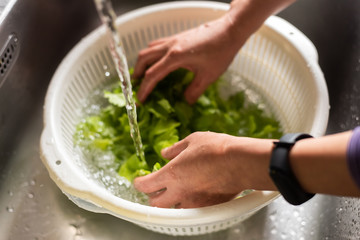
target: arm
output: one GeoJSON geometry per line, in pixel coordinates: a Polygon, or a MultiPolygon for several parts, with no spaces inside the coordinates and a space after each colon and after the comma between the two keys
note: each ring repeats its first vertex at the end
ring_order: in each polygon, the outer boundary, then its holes
{"type": "MultiPolygon", "coordinates": [[[[136,188],[140,191],[150,194],[150,204],[159,207],[170,207],[175,206],[185,208],[206,206],[228,201],[245,189],[268,190],[277,190],[268,173],[271,152],[273,148],[273,140],[238,137],[208,132],[197,132],[168,148],[163,150],[163,156],[171,160],[168,164],[158,171],[149,175],[135,179],[134,183],[136,188]]],[[[360,197],[360,190],[356,185],[349,172],[346,160],[346,150],[352,132],[345,132],[314,139],[305,139],[298,142],[290,152],[290,162],[295,175],[304,189],[308,192],[360,197]]]]}
{"type": "Polygon", "coordinates": [[[139,52],[138,59],[134,71],[134,77],[138,78],[144,75],[144,79],[138,92],[138,99],[143,102],[159,81],[171,72],[179,68],[185,68],[195,73],[195,77],[192,83],[185,92],[185,98],[190,103],[194,103],[207,87],[219,77],[225,71],[237,52],[242,46],[250,35],[255,32],[270,15],[279,11],[292,3],[295,0],[234,0],[231,4],[230,10],[222,17],[193,29],[169,37],[156,40],[150,43],[147,48],[139,52]]]}
{"type": "Polygon", "coordinates": [[[321,193],[335,195],[360,197],[360,191],[350,174],[347,162],[346,155],[347,149],[352,133],[351,131],[327,136],[316,139],[306,139],[298,142],[293,148],[290,153],[291,166],[292,166],[294,173],[305,190],[312,193],[321,193]]]}

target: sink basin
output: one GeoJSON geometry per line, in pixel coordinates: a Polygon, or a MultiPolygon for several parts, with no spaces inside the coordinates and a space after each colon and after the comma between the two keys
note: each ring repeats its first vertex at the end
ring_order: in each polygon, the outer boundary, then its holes
{"type": "MultiPolygon", "coordinates": [[[[172,237],[148,231],[133,224],[106,214],[96,214],[77,208],[53,183],[39,157],[39,144],[42,127],[42,108],[48,84],[57,66],[69,50],[83,37],[101,24],[91,1],[83,0],[45,0],[33,1],[15,0],[8,2],[2,13],[0,25],[0,54],[13,44],[12,59],[6,67],[6,72],[0,75],[0,230],[0,240],[17,239],[156,239],[313,239],[355,239],[360,230],[360,199],[318,195],[303,205],[296,207],[287,204],[283,199],[279,198],[247,220],[227,230],[211,234],[191,237],[172,237]]],[[[319,54],[319,62],[327,81],[331,107],[327,134],[351,129],[360,124],[360,3],[349,0],[338,1],[324,0],[302,0],[278,14],[305,33],[314,42],[319,54]]],[[[114,1],[114,6],[118,14],[146,5],[162,1],[132,1],[114,1]]]]}

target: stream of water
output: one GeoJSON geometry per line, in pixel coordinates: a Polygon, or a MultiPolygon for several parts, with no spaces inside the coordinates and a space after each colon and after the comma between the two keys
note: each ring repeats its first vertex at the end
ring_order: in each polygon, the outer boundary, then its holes
{"type": "Polygon", "coordinates": [[[142,142],[137,120],[136,104],[133,95],[130,75],[127,61],[124,49],[123,49],[120,35],[115,25],[116,15],[110,0],[94,0],[96,7],[102,22],[105,24],[109,33],[109,44],[115,67],[120,79],[121,85],[122,90],[125,97],[126,103],[126,107],[129,121],[130,129],[130,133],[135,145],[136,153],[140,160],[141,161],[145,161],[145,159],[142,142]]]}

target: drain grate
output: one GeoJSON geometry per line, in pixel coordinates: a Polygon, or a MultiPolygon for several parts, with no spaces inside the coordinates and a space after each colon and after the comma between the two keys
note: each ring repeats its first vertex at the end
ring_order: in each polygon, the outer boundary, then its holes
{"type": "Polygon", "coordinates": [[[15,61],[18,55],[18,51],[19,47],[18,40],[17,36],[15,34],[11,34],[3,47],[0,52],[0,88],[4,81],[7,74],[11,68],[12,65],[15,61]]]}

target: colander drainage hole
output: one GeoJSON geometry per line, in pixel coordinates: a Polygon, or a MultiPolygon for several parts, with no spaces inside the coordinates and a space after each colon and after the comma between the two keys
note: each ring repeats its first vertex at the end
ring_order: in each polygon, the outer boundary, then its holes
{"type": "Polygon", "coordinates": [[[58,165],[62,164],[61,163],[61,160],[57,160],[56,163],[58,165]]]}

